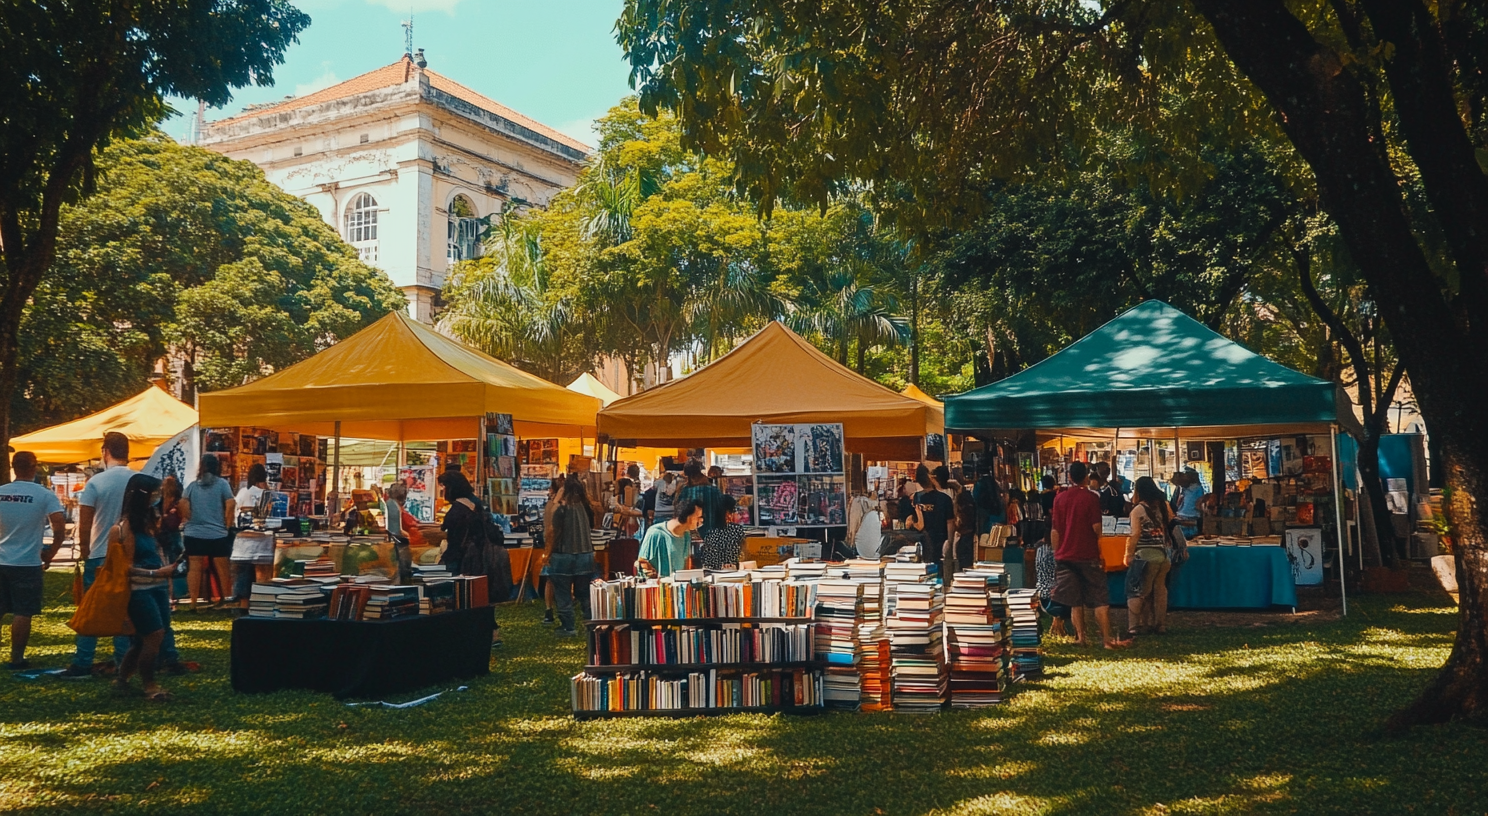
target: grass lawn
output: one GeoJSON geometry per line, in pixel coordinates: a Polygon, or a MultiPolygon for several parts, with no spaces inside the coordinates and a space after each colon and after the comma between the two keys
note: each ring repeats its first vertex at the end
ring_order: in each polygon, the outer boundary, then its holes
{"type": "MultiPolygon", "coordinates": [[[[576,723],[568,714],[568,678],[584,660],[580,642],[553,638],[536,605],[501,612],[507,642],[488,675],[423,707],[405,710],[351,708],[319,694],[236,695],[228,683],[229,621],[221,613],[175,619],[182,653],[204,664],[201,674],[165,680],[178,699],[165,705],[112,696],[103,681],[19,680],[0,674],[0,812],[54,813],[668,813],[811,814],[1488,813],[1488,731],[1464,726],[1418,729],[1402,739],[1377,736],[1377,724],[1421,687],[1447,656],[1456,613],[1423,594],[1358,599],[1347,621],[1243,628],[1181,628],[1118,656],[1056,644],[1049,649],[1047,681],[1025,687],[1005,707],[937,715],[835,714],[799,718],[750,715],[684,720],[633,719],[576,723]]],[[[54,605],[38,620],[30,654],[33,663],[60,667],[71,653],[68,606],[54,605]]],[[[68,575],[48,574],[49,598],[65,592],[68,575]]]]}

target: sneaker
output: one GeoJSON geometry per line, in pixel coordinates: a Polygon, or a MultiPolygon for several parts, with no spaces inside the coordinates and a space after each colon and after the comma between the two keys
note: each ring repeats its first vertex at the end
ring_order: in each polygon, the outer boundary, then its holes
{"type": "Polygon", "coordinates": [[[72,664],[57,676],[67,679],[88,679],[93,677],[93,668],[72,664]]]}
{"type": "Polygon", "coordinates": [[[542,620],[542,625],[554,625],[556,622],[553,612],[549,609],[542,620]]]}
{"type": "Polygon", "coordinates": [[[200,671],[200,664],[195,662],[187,661],[177,661],[161,665],[163,670],[170,675],[179,676],[200,671]]]}

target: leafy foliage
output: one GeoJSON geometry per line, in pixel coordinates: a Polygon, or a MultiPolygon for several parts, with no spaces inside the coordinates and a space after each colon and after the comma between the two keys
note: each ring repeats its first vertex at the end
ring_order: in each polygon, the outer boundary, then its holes
{"type": "Polygon", "coordinates": [[[104,407],[138,390],[157,360],[169,352],[185,361],[187,386],[210,390],[236,385],[301,360],[405,303],[384,274],[361,263],[313,207],[270,184],[256,166],[158,137],[117,142],[101,154],[99,193],[83,202],[63,208],[55,273],[39,286],[22,319],[21,397],[11,403],[19,423],[35,428],[104,407]]]}

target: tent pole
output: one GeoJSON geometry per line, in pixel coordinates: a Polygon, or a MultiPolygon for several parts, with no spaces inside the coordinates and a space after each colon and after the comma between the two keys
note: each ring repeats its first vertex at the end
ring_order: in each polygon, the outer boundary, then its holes
{"type": "Polygon", "coordinates": [[[335,445],[333,455],[331,490],[328,496],[327,519],[328,525],[332,523],[332,517],[340,512],[340,495],[339,491],[341,431],[341,421],[335,421],[334,428],[335,445]]]}
{"type": "Polygon", "coordinates": [[[1345,555],[1344,544],[1347,531],[1344,526],[1342,506],[1343,498],[1343,488],[1340,473],[1337,438],[1338,427],[1336,423],[1330,426],[1331,467],[1334,491],[1335,521],[1339,545],[1338,564],[1343,616],[1348,614],[1345,574],[1345,555]]]}

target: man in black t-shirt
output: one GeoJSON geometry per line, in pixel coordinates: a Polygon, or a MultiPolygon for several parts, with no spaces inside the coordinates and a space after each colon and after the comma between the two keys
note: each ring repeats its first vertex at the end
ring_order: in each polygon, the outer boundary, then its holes
{"type": "Polygon", "coordinates": [[[916,481],[922,489],[912,497],[916,513],[914,526],[923,532],[924,540],[921,560],[926,563],[942,564],[944,546],[949,536],[949,527],[954,515],[954,504],[949,496],[932,483],[928,469],[921,465],[916,470],[916,481]]]}

